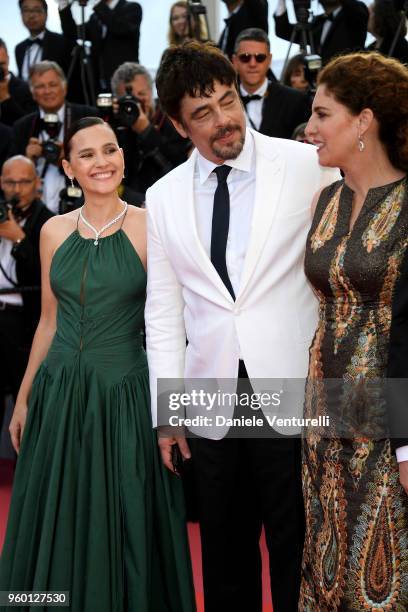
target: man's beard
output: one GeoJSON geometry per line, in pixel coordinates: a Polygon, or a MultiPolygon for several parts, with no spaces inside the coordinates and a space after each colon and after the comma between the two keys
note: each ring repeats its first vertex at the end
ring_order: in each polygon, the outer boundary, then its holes
{"type": "Polygon", "coordinates": [[[233,124],[219,129],[211,141],[211,147],[214,154],[217,158],[224,160],[236,159],[242,151],[245,140],[245,136],[240,125],[238,124],[233,124]],[[237,130],[240,134],[240,139],[236,142],[224,145],[217,145],[216,141],[226,135],[233,130],[237,130]]]}

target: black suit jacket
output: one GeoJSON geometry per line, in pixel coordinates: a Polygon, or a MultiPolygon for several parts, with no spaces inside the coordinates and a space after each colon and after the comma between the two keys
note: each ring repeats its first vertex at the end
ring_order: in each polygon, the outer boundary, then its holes
{"type": "MultiPolygon", "coordinates": [[[[11,155],[21,154],[25,156],[25,151],[30,138],[39,136],[40,130],[40,113],[37,111],[26,116],[17,121],[14,126],[13,131],[11,149],[11,155]]],[[[98,116],[99,114],[97,109],[93,107],[66,102],[65,109],[65,120],[64,122],[65,132],[74,122],[83,117],[90,116],[98,116]]]]}
{"type": "Polygon", "coordinates": [[[19,244],[15,244],[12,250],[12,255],[16,261],[16,272],[17,282],[20,287],[38,287],[37,291],[22,292],[25,324],[27,335],[27,341],[30,345],[40,316],[40,307],[41,309],[40,296],[41,272],[39,247],[40,231],[45,222],[54,215],[41,201],[37,200],[32,203],[32,214],[28,217],[24,226],[24,231],[26,236],[19,244]]]}
{"type": "MultiPolygon", "coordinates": [[[[233,54],[236,39],[239,33],[248,28],[253,27],[261,28],[268,33],[268,4],[267,0],[244,0],[239,10],[234,14],[227,18],[228,26],[227,38],[225,46],[225,52],[230,59],[233,54]]],[[[224,49],[224,38],[226,34],[226,27],[221,34],[218,45],[220,48],[224,49]]]]}
{"type": "MultiPolygon", "coordinates": [[[[142,17],[142,7],[136,2],[129,2],[125,0],[120,0],[112,11],[104,2],[100,2],[94,7],[94,11],[86,25],[86,38],[92,42],[92,58],[96,92],[110,87],[110,80],[113,73],[119,65],[126,61],[139,62],[139,47],[140,25],[142,17]],[[102,25],[107,26],[107,32],[104,38],[102,25]]],[[[70,6],[60,11],[61,26],[64,35],[72,40],[77,39],[77,28],[71,12],[70,6]]]]}
{"type": "Polygon", "coordinates": [[[263,102],[262,115],[262,119],[259,132],[268,136],[289,139],[291,138],[296,127],[300,124],[308,121],[311,113],[309,98],[304,94],[300,92],[276,82],[270,82],[263,102]]]}
{"type": "MultiPolygon", "coordinates": [[[[60,34],[45,30],[42,48],[42,60],[46,60],[55,61],[62,68],[66,74],[69,66],[72,43],[65,38],[60,34]]],[[[22,78],[22,69],[26,51],[29,46],[29,39],[27,38],[15,46],[15,56],[20,78],[22,78]]]]}
{"type": "MultiPolygon", "coordinates": [[[[320,54],[324,63],[334,56],[345,52],[364,48],[367,33],[368,11],[367,6],[362,2],[358,0],[342,0],[342,8],[334,18],[326,37],[320,46],[320,42],[323,26],[326,20],[325,15],[319,15],[314,18],[311,23],[311,29],[314,46],[314,52],[320,54]]],[[[289,22],[287,12],[279,16],[274,15],[276,35],[282,39],[291,40],[294,25],[289,22]]],[[[298,33],[293,42],[299,43],[300,38],[298,33]]]]}
{"type": "Polygon", "coordinates": [[[10,127],[0,123],[0,173],[4,162],[9,156],[9,152],[10,148],[12,131],[10,127]]]}
{"type": "Polygon", "coordinates": [[[190,141],[181,137],[156,103],[157,110],[149,127],[139,134],[130,129],[116,129],[120,146],[122,146],[125,156],[125,175],[124,184],[144,196],[147,189],[155,182],[173,168],[187,160],[188,152],[191,147],[190,141]]]}
{"type": "MultiPolygon", "coordinates": [[[[405,38],[401,37],[397,39],[397,41],[391,57],[398,59],[401,63],[408,64],[408,42],[405,38]]],[[[379,47],[378,47],[373,43],[367,47],[367,51],[378,51],[384,55],[389,56],[389,52],[393,43],[393,37],[384,38],[379,47]]]]}
{"type": "Polygon", "coordinates": [[[9,90],[10,98],[0,103],[0,118],[1,122],[12,127],[17,120],[26,115],[33,112],[37,107],[33,99],[29,88],[26,82],[10,73],[9,90]]]}

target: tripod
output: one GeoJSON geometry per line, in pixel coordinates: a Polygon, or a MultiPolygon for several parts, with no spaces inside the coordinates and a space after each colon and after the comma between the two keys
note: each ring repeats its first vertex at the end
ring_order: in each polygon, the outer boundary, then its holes
{"type": "Polygon", "coordinates": [[[298,43],[299,44],[302,55],[308,56],[308,46],[310,50],[310,56],[315,54],[311,25],[309,22],[309,15],[310,11],[307,7],[299,6],[296,10],[297,23],[294,25],[291,36],[287,53],[282,71],[281,82],[283,84],[283,79],[290,56],[291,48],[300,33],[300,39],[298,43]]]}
{"type": "Polygon", "coordinates": [[[68,71],[67,76],[68,83],[70,83],[76,65],[80,67],[81,83],[86,105],[95,105],[95,90],[94,81],[91,63],[91,43],[86,40],[85,27],[85,8],[87,4],[87,0],[78,0],[81,10],[81,22],[77,26],[77,42],[72,52],[72,57],[68,71]]]}
{"type": "Polygon", "coordinates": [[[401,33],[403,30],[408,13],[408,0],[405,0],[403,7],[401,11],[401,18],[388,54],[388,56],[392,57],[396,46],[398,41],[401,36],[401,33]]]}

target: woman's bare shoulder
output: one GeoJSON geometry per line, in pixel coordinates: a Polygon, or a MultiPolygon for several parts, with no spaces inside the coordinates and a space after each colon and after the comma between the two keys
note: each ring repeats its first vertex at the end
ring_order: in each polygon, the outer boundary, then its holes
{"type": "Polygon", "coordinates": [[[78,211],[74,210],[62,215],[57,215],[49,219],[43,226],[41,230],[42,239],[47,241],[54,250],[77,228],[78,211]]]}

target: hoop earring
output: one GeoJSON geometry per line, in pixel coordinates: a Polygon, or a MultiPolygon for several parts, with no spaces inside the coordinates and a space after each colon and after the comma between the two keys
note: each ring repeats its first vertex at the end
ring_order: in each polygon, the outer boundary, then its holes
{"type": "Polygon", "coordinates": [[[358,148],[360,152],[363,152],[365,148],[365,145],[361,137],[359,137],[358,140],[358,148]]]}

